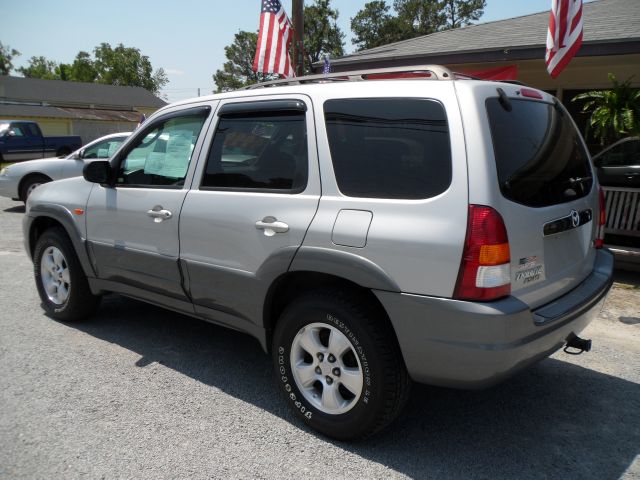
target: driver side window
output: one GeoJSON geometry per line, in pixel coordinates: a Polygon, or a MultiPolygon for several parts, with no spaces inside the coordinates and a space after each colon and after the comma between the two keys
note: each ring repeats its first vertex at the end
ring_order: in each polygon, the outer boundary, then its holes
{"type": "Polygon", "coordinates": [[[136,140],[121,161],[116,182],[117,186],[162,186],[170,188],[180,188],[183,184],[192,156],[193,150],[209,110],[200,110],[197,114],[171,117],[153,124],[152,128],[136,140]]]}

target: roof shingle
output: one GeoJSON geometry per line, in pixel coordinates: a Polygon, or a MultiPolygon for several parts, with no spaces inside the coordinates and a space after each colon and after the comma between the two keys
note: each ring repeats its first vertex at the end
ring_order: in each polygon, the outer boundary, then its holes
{"type": "Polygon", "coordinates": [[[165,102],[148,91],[141,87],[120,86],[53,80],[47,80],[6,76],[0,76],[0,100],[5,100],[25,102],[45,102],[53,104],[88,105],[97,105],[111,107],[139,107],[158,108],[164,106],[165,102]]]}
{"type": "MultiPolygon", "coordinates": [[[[443,31],[366,50],[342,57],[331,62],[336,64],[369,61],[388,57],[437,56],[452,54],[492,51],[506,49],[510,50],[537,47],[545,48],[549,15],[549,11],[503,20],[484,23],[443,31]]],[[[583,45],[634,40],[640,41],[640,0],[599,0],[583,4],[584,24],[583,45]]]]}

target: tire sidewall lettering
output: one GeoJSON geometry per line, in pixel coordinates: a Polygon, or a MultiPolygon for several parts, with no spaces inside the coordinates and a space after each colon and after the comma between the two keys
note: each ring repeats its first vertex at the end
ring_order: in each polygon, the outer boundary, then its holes
{"type": "MultiPolygon", "coordinates": [[[[326,314],[323,322],[340,330],[348,339],[353,346],[358,358],[362,370],[364,383],[360,398],[352,410],[341,415],[348,415],[361,408],[369,408],[373,383],[371,371],[365,349],[354,331],[337,316],[333,314],[326,314]]],[[[294,393],[299,392],[295,383],[291,380],[292,376],[290,371],[291,367],[287,360],[290,354],[290,346],[278,345],[276,358],[279,374],[279,380],[287,398],[293,408],[302,416],[307,420],[311,420],[316,412],[321,415],[327,415],[322,412],[318,412],[312,405],[307,404],[303,395],[294,393]]],[[[293,337],[287,340],[288,344],[292,343],[293,337]]]]}

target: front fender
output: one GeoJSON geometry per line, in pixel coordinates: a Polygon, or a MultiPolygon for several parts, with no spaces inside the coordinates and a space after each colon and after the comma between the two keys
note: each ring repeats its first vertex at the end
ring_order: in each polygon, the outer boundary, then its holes
{"type": "Polygon", "coordinates": [[[69,237],[80,262],[85,273],[89,277],[95,277],[95,272],[89,258],[86,247],[86,240],[79,228],[72,212],[64,206],[56,204],[37,204],[31,206],[28,213],[23,220],[23,232],[26,251],[31,259],[38,236],[38,232],[40,227],[44,228],[48,225],[57,224],[61,225],[64,229],[69,237]]]}

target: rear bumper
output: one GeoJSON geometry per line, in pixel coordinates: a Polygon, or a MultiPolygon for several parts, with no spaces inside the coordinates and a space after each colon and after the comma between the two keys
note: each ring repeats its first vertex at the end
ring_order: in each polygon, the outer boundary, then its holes
{"type": "Polygon", "coordinates": [[[599,313],[612,283],[613,255],[605,250],[598,250],[593,272],[576,288],[552,302],[533,311],[524,303],[513,297],[493,302],[477,303],[399,293],[376,291],[377,296],[387,311],[395,330],[408,371],[414,380],[423,383],[459,388],[483,388],[498,382],[530,364],[548,356],[563,346],[571,335],[578,335],[599,313]]]}

